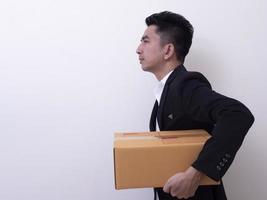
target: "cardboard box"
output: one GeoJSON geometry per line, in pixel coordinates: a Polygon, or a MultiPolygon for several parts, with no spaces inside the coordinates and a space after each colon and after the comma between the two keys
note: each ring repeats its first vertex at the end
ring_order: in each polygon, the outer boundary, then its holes
{"type": "MultiPolygon", "coordinates": [[[[114,144],[114,161],[115,183],[115,188],[118,189],[135,188],[158,187],[163,187],[167,180],[176,173],[184,171],[195,161],[205,142],[210,136],[205,130],[186,130],[184,131],[171,131],[153,132],[131,133],[115,133],[114,144]]],[[[206,176],[202,180],[201,185],[213,185],[220,184],[206,176]]]]}

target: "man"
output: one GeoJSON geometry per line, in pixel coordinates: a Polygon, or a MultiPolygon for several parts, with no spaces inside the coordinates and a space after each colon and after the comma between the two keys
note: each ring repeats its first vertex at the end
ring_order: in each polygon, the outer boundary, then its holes
{"type": "Polygon", "coordinates": [[[208,80],[201,74],[197,72],[188,72],[183,65],[186,56],[191,46],[193,34],[193,28],[189,21],[179,14],[168,12],[162,12],[151,15],[146,20],[147,28],[136,51],[138,55],[143,70],[153,73],[159,81],[158,86],[154,89],[156,100],[151,116],[150,127],[150,131],[161,130],[159,131],[194,129],[204,129],[210,133],[211,137],[205,144],[197,159],[186,171],[175,174],[166,182],[163,188],[154,188],[160,200],[174,200],[188,198],[195,200],[226,200],[225,192],[222,184],[213,186],[199,186],[202,176],[206,175],[219,182],[230,166],[246,134],[254,121],[254,117],[248,109],[243,104],[236,100],[219,94],[212,90],[208,80]]]}

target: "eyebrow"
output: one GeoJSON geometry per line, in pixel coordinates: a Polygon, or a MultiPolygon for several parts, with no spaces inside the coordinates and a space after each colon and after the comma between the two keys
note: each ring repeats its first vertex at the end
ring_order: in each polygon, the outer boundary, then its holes
{"type": "Polygon", "coordinates": [[[150,38],[146,35],[142,37],[141,40],[142,41],[146,39],[148,39],[150,38]]]}

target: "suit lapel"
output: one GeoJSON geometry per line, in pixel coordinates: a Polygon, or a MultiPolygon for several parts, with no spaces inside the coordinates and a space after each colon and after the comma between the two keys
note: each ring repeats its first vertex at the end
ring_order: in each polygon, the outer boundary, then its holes
{"type": "Polygon", "coordinates": [[[179,65],[181,66],[176,67],[169,77],[166,82],[161,96],[160,103],[157,114],[158,125],[159,125],[160,130],[162,130],[164,129],[163,118],[163,111],[166,100],[171,82],[173,81],[176,76],[178,76],[178,73],[181,73],[186,70],[183,65],[179,65]]]}
{"type": "Polygon", "coordinates": [[[162,119],[163,115],[162,117],[163,110],[165,103],[166,97],[169,89],[169,85],[165,84],[163,91],[161,96],[160,103],[157,114],[157,118],[160,131],[161,129],[162,131],[162,119]]]}
{"type": "Polygon", "coordinates": [[[158,109],[158,103],[156,100],[151,114],[150,123],[150,131],[156,131],[156,120],[158,109]]]}

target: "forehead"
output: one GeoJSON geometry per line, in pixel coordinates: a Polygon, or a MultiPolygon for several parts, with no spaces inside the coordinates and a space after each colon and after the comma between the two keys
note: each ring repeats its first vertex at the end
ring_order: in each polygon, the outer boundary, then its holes
{"type": "Polygon", "coordinates": [[[156,33],[157,27],[158,26],[153,25],[149,25],[151,26],[148,26],[143,35],[143,37],[147,37],[151,39],[159,39],[159,35],[156,33]]]}

